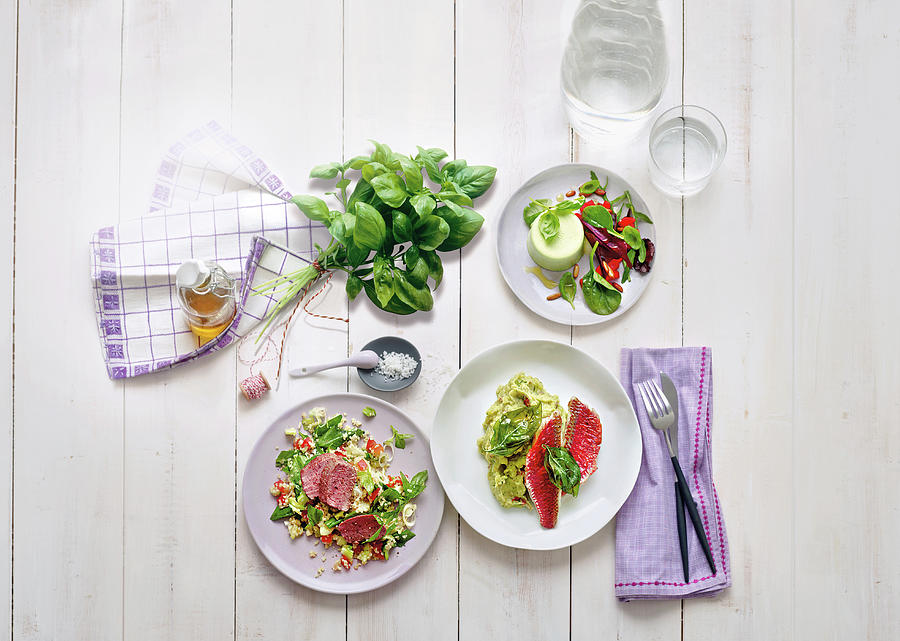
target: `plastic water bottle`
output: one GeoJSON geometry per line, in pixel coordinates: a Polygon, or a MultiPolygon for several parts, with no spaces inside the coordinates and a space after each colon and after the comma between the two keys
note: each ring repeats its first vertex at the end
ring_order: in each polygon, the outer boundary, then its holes
{"type": "Polygon", "coordinates": [[[576,12],[561,66],[561,85],[567,114],[574,129],[583,137],[590,138],[611,134],[633,135],[639,132],[649,114],[659,102],[668,76],[668,61],[663,23],[657,0],[582,0],[576,12]]]}

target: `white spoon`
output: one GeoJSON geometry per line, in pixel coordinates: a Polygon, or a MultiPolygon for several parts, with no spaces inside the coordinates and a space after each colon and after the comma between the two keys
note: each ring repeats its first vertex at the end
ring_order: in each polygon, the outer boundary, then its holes
{"type": "Polygon", "coordinates": [[[366,350],[353,355],[349,358],[335,362],[326,364],[310,366],[305,366],[289,371],[291,377],[304,377],[321,371],[339,367],[350,366],[356,367],[360,369],[373,369],[379,363],[379,357],[377,353],[370,350],[366,350]]]}

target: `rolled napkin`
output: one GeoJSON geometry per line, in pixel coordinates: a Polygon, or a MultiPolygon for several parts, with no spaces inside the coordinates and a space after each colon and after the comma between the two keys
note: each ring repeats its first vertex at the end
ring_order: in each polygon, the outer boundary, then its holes
{"type": "Polygon", "coordinates": [[[707,346],[659,349],[623,349],[621,353],[621,381],[635,409],[642,434],[643,453],[640,471],[634,489],[617,515],[615,589],[616,597],[624,601],[636,599],[675,599],[714,595],[731,585],[731,569],[724,518],[713,481],[711,451],[712,385],[711,352],[707,346]],[[713,576],[689,517],[686,522],[691,580],[685,583],[677,531],[674,471],[662,433],[652,427],[636,384],[657,376],[664,371],[672,380],[679,394],[678,429],[678,457],[703,522],[717,571],[713,576]]]}

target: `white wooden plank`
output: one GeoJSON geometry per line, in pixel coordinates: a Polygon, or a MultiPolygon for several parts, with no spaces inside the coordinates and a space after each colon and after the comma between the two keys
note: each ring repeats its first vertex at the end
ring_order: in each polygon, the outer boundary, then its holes
{"type": "MultiPolygon", "coordinates": [[[[531,176],[546,167],[569,160],[569,133],[558,89],[558,68],[562,50],[558,9],[555,3],[484,2],[457,1],[457,156],[498,167],[496,183],[481,205],[487,220],[484,234],[462,252],[462,363],[494,344],[520,338],[548,338],[569,342],[571,328],[543,321],[518,302],[503,280],[495,261],[495,222],[507,197],[531,176]]],[[[566,638],[570,628],[570,551],[566,549],[550,552],[512,550],[484,539],[463,522],[460,537],[460,638],[566,638]]]]}
{"type": "MultiPolygon", "coordinates": [[[[134,379],[125,384],[124,555],[124,623],[122,633],[125,639],[232,637],[234,620],[235,363],[233,353],[218,354],[180,368],[134,379]]],[[[151,178],[166,148],[187,132],[213,118],[227,117],[230,104],[230,4],[221,0],[194,3],[126,2],[123,24],[121,208],[122,218],[137,217],[146,211],[151,178]]]]}
{"type": "Polygon", "coordinates": [[[731,565],[719,569],[732,574],[733,587],[715,599],[696,599],[684,602],[684,636],[691,639],[736,638],[807,638],[806,634],[792,629],[791,609],[795,587],[786,579],[791,563],[793,505],[790,496],[792,462],[798,461],[789,438],[793,391],[790,376],[792,365],[792,242],[791,126],[791,8],[780,2],[742,2],[725,8],[713,2],[689,0],[685,5],[685,102],[703,105],[718,115],[727,129],[729,149],[723,165],[706,191],[684,203],[684,335],[686,344],[712,346],[715,385],[712,423],[715,479],[729,537],[731,565]]]}
{"type": "Polygon", "coordinates": [[[0,285],[0,298],[3,302],[4,339],[0,344],[0,361],[3,367],[0,377],[0,388],[4,391],[0,403],[0,413],[4,418],[4,428],[0,436],[0,539],[0,617],[4,636],[12,637],[11,609],[12,603],[12,507],[13,395],[12,387],[13,323],[13,271],[15,192],[15,117],[16,95],[17,7],[12,3],[6,3],[0,10],[3,37],[0,47],[0,207],[11,213],[3,223],[4,239],[0,249],[0,261],[7,273],[0,285]]]}
{"type": "MultiPolygon", "coordinates": [[[[341,158],[341,6],[336,3],[285,0],[268,4],[262,12],[254,2],[237,2],[234,9],[234,85],[233,120],[235,132],[278,170],[290,188],[298,193],[322,191],[322,184],[313,184],[306,178],[312,165],[341,158]]],[[[321,594],[290,582],[268,563],[252,541],[241,511],[240,484],[249,453],[260,433],[279,415],[305,398],[346,390],[346,370],[332,370],[313,377],[298,379],[282,378],[280,388],[254,404],[241,399],[238,404],[238,496],[236,598],[236,635],[237,639],[266,638],[336,639],[345,636],[346,600],[343,596],[321,594]]],[[[286,340],[284,369],[312,363],[334,361],[347,355],[347,327],[341,323],[311,319],[299,311],[286,340]]],[[[316,313],[343,316],[348,310],[342,282],[337,279],[321,305],[315,307],[316,313]]],[[[274,381],[274,364],[266,364],[263,371],[274,381]]],[[[238,367],[240,379],[249,374],[244,365],[238,367]]],[[[259,500],[272,502],[268,494],[259,500]]]]}
{"type": "MultiPolygon", "coordinates": [[[[390,145],[395,152],[416,154],[416,145],[445,148],[452,155],[453,139],[453,2],[427,3],[405,0],[385,6],[353,0],[345,3],[344,52],[344,136],[346,157],[370,151],[370,138],[390,145]]],[[[412,638],[456,638],[457,606],[457,521],[455,511],[447,507],[438,536],[424,558],[409,573],[383,590],[348,598],[348,638],[390,639],[402,636],[412,638]],[[409,616],[411,602],[416,604],[414,616],[409,616]]],[[[392,394],[375,394],[405,409],[427,433],[440,396],[459,364],[459,270],[458,253],[443,254],[444,276],[431,311],[402,318],[377,310],[363,294],[351,306],[350,349],[359,351],[369,340],[386,335],[399,335],[413,342],[422,354],[423,366],[421,377],[409,389],[392,394]]],[[[373,394],[351,370],[350,390],[373,394]]]]}
{"type": "MultiPolygon", "coordinates": [[[[647,139],[650,126],[659,112],[681,102],[682,60],[682,3],[660,2],[659,6],[665,27],[669,67],[668,81],[656,111],[647,118],[642,132],[633,141],[609,140],[585,140],[576,136],[575,159],[608,168],[628,181],[647,203],[655,225],[657,252],[650,285],[641,299],[626,315],[597,327],[574,328],[573,344],[591,354],[605,364],[618,378],[621,347],[668,347],[681,345],[682,265],[682,213],[680,200],[666,197],[651,184],[648,173],[647,139]]],[[[672,639],[681,636],[681,601],[618,603],[614,593],[615,557],[615,527],[614,520],[596,535],[572,548],[572,640],[596,638],[599,632],[622,639],[672,639]]]]}
{"type": "Polygon", "coordinates": [[[120,6],[111,4],[47,6],[22,2],[19,6],[19,32],[16,239],[17,244],[15,305],[17,313],[14,408],[17,428],[15,454],[15,529],[13,638],[26,640],[56,638],[105,639],[122,635],[122,386],[108,380],[99,349],[88,274],[89,238],[94,229],[116,217],[119,135],[120,6]]]}
{"type": "Polygon", "coordinates": [[[895,544],[900,534],[900,442],[896,436],[900,371],[897,364],[896,320],[900,312],[896,288],[897,258],[892,245],[900,232],[895,202],[900,139],[895,117],[900,106],[900,85],[897,81],[900,5],[886,2],[867,3],[848,0],[831,4],[825,13],[814,2],[800,1],[795,6],[794,130],[794,375],[793,566],[795,638],[900,638],[900,552],[895,544]]]}

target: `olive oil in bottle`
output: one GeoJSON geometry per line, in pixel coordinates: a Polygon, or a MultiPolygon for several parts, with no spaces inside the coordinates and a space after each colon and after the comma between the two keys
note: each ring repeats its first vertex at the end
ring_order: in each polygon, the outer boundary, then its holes
{"type": "Polygon", "coordinates": [[[236,312],[236,302],[235,281],[215,262],[195,259],[189,259],[180,266],[176,274],[176,283],[178,300],[192,332],[204,343],[219,335],[231,324],[236,312]]]}

